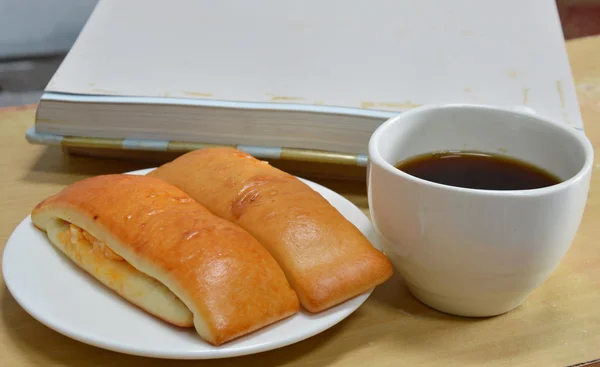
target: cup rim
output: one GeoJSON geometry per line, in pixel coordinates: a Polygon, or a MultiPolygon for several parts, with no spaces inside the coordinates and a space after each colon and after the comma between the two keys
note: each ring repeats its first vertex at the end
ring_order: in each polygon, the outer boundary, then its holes
{"type": "Polygon", "coordinates": [[[474,195],[499,196],[534,196],[550,194],[565,189],[581,180],[592,168],[594,157],[594,151],[591,143],[584,133],[563,123],[559,123],[534,113],[525,112],[515,109],[487,105],[471,104],[432,104],[414,108],[389,119],[379,126],[371,136],[368,146],[369,157],[369,164],[375,163],[392,175],[399,176],[426,186],[455,192],[466,193],[474,195]],[[583,147],[585,154],[584,164],[578,172],[567,180],[554,185],[536,189],[516,190],[495,190],[466,188],[442,184],[422,179],[399,170],[383,158],[379,150],[379,142],[387,129],[401,120],[409,116],[432,110],[440,109],[480,109],[494,111],[500,113],[509,113],[531,118],[547,123],[553,128],[559,129],[571,136],[583,147]]]}

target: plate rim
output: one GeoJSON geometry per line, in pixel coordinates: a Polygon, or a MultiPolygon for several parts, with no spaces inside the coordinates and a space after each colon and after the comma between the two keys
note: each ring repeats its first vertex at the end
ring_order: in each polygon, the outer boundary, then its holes
{"type": "MultiPolygon", "coordinates": [[[[31,216],[29,213],[15,228],[11,233],[5,245],[2,255],[2,270],[5,286],[16,302],[23,310],[37,321],[49,328],[67,337],[82,343],[103,349],[124,354],[144,357],[177,360],[205,360],[229,358],[260,353],[277,349],[304,341],[329,329],[343,321],[351,315],[365,303],[373,292],[373,288],[342,303],[363,298],[356,305],[340,315],[339,319],[325,323],[323,327],[319,327],[311,332],[304,334],[299,332],[299,336],[252,345],[229,347],[225,344],[217,347],[212,346],[198,336],[200,342],[205,343],[208,347],[217,349],[207,350],[173,351],[166,349],[146,349],[133,345],[127,345],[112,343],[80,330],[76,330],[64,326],[64,323],[48,314],[41,315],[39,310],[33,310],[28,302],[21,299],[19,292],[14,290],[11,278],[6,269],[11,269],[11,264],[7,266],[8,262],[6,254],[12,243],[18,240],[14,239],[21,231],[36,230],[31,220],[31,216]]],[[[338,193],[320,184],[301,177],[294,176],[310,186],[314,186],[323,191],[352,206],[354,210],[371,223],[367,215],[352,202],[338,193]]],[[[157,169],[152,167],[117,174],[143,175],[157,169]]],[[[369,241],[373,247],[382,250],[374,235],[369,241]]],[[[275,325],[284,319],[271,325],[275,325]]]]}

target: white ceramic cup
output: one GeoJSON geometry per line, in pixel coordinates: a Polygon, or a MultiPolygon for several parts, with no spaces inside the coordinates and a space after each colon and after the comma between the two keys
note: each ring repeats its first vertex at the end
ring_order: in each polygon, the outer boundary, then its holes
{"type": "Polygon", "coordinates": [[[372,219],[384,250],[415,297],[432,308],[456,315],[481,317],[501,314],[517,307],[550,276],[570,246],[580,224],[587,198],[593,162],[593,148],[583,133],[563,124],[556,123],[526,112],[485,106],[463,105],[421,106],[384,122],[374,133],[369,141],[368,198],[372,219]],[[506,155],[526,161],[554,174],[563,180],[560,184],[540,189],[503,191],[469,189],[442,185],[414,177],[395,168],[397,162],[416,155],[447,150],[473,150],[506,155]]]}

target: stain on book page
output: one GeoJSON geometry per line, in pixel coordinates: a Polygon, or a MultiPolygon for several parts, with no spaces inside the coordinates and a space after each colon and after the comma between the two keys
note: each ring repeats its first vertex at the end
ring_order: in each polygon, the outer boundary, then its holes
{"type": "Polygon", "coordinates": [[[289,96],[282,96],[270,93],[267,93],[268,96],[270,96],[272,101],[306,101],[306,99],[301,97],[289,96]]]}
{"type": "Polygon", "coordinates": [[[529,94],[530,88],[523,88],[523,105],[527,105],[528,103],[529,94]]]}
{"type": "Polygon", "coordinates": [[[192,91],[183,91],[182,90],[183,94],[191,96],[200,97],[212,97],[213,95],[209,93],[198,92],[192,91]]]}
{"type": "Polygon", "coordinates": [[[561,81],[560,80],[556,80],[556,89],[560,100],[561,106],[564,110],[566,104],[565,101],[562,85],[561,81]]]}
{"type": "Polygon", "coordinates": [[[97,93],[114,94],[119,94],[116,91],[104,89],[96,88],[94,88],[90,90],[97,93]]]}
{"type": "Polygon", "coordinates": [[[563,119],[567,124],[571,126],[575,126],[570,120],[570,118],[566,109],[566,100],[565,98],[561,80],[556,80],[556,89],[559,97],[562,110],[563,119]]]}
{"type": "Polygon", "coordinates": [[[403,102],[377,102],[365,101],[361,102],[361,108],[368,109],[387,108],[404,110],[419,107],[423,104],[416,104],[409,100],[403,102]]]}
{"type": "Polygon", "coordinates": [[[506,72],[506,74],[507,76],[512,79],[517,79],[522,76],[522,72],[520,70],[516,69],[511,69],[506,72]]]}

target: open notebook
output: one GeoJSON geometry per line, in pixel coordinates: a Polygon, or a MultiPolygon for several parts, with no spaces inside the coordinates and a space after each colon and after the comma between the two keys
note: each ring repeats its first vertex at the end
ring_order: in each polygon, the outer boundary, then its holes
{"type": "Polygon", "coordinates": [[[26,136],[33,143],[124,149],[186,151],[208,144],[234,145],[260,157],[324,161],[365,165],[369,135],[386,119],[411,107],[434,103],[478,103],[512,107],[526,104],[538,113],[582,129],[582,124],[555,2],[546,0],[479,1],[475,0],[381,0],[363,1],[311,0],[295,2],[268,0],[249,1],[155,0],[101,0],[65,60],[48,85],[38,107],[35,126],[26,136]]]}

